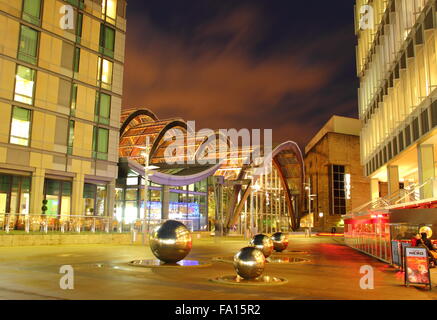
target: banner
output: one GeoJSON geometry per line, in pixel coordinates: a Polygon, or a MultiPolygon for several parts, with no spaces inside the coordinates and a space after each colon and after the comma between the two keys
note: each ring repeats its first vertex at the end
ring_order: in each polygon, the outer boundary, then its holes
{"type": "Polygon", "coordinates": [[[427,252],[425,248],[406,247],[404,252],[405,260],[405,269],[405,285],[408,286],[411,284],[415,284],[428,285],[431,290],[431,282],[428,261],[428,256],[427,252]]]}

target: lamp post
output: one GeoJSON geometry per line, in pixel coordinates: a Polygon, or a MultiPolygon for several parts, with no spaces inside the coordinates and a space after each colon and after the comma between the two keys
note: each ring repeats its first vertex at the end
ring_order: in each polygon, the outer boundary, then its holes
{"type": "Polygon", "coordinates": [[[251,191],[251,199],[250,216],[251,234],[253,237],[255,233],[254,212],[254,195],[259,191],[261,187],[257,184],[254,185],[253,182],[254,180],[252,176],[251,191]]]}
{"type": "MultiPolygon", "coordinates": [[[[143,223],[146,218],[147,213],[148,193],[149,175],[152,175],[148,172],[151,170],[157,169],[160,167],[152,165],[149,165],[150,159],[150,152],[149,137],[147,137],[146,142],[146,146],[144,147],[138,147],[138,148],[143,150],[142,155],[144,158],[144,198],[143,221],[143,223]]],[[[150,212],[147,219],[147,232],[149,232],[150,222],[150,212]]],[[[144,235],[145,237],[145,233],[144,231],[144,235]]],[[[143,240],[144,242],[144,237],[143,240]]]]}
{"type": "MultiPolygon", "coordinates": [[[[312,199],[318,196],[315,194],[311,194],[311,182],[312,181],[308,180],[308,183],[304,183],[305,189],[307,191],[308,205],[308,214],[309,218],[311,218],[312,213],[311,202],[314,200],[312,199]]],[[[311,237],[311,228],[313,227],[309,223],[308,232],[309,237],[311,237]]],[[[311,221],[311,219],[309,219],[307,220],[311,221]]],[[[313,219],[314,221],[314,218],[313,219]]]]}

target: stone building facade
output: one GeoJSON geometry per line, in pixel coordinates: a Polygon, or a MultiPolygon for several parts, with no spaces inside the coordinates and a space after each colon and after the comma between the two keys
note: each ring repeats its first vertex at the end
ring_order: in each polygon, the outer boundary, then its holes
{"type": "Polygon", "coordinates": [[[351,118],[333,116],[311,140],[305,149],[306,187],[307,195],[305,203],[306,211],[314,215],[314,227],[319,230],[330,231],[334,225],[339,232],[342,228],[342,215],[370,200],[370,180],[364,176],[364,169],[360,162],[360,120],[351,118]],[[309,209],[308,193],[311,195],[311,208],[309,209]]]}

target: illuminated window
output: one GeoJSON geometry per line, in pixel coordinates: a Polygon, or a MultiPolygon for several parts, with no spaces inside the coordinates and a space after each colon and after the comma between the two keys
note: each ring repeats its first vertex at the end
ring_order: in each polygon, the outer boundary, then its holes
{"type": "Polygon", "coordinates": [[[14,100],[28,104],[32,104],[33,102],[34,89],[35,75],[35,70],[19,65],[18,64],[16,76],[15,91],[14,100]]]}
{"type": "Polygon", "coordinates": [[[40,25],[41,13],[41,0],[23,0],[23,5],[22,16],[23,20],[36,25],[40,25]]]}
{"type": "Polygon", "coordinates": [[[126,185],[130,186],[134,186],[139,185],[138,177],[129,177],[127,178],[126,179],[126,185]]]}
{"type": "Polygon", "coordinates": [[[98,80],[104,88],[110,89],[110,87],[112,83],[112,77],[113,63],[110,61],[99,57],[98,60],[98,80]]]}
{"type": "Polygon", "coordinates": [[[109,123],[110,118],[111,102],[111,96],[107,94],[97,92],[96,96],[95,117],[95,122],[97,122],[108,125],[109,123]]]}
{"type": "Polygon", "coordinates": [[[117,0],[102,0],[102,18],[106,21],[112,23],[110,24],[115,24],[117,7],[117,0]]]}
{"type": "Polygon", "coordinates": [[[31,117],[31,112],[30,110],[18,107],[13,107],[12,116],[11,128],[10,135],[10,143],[15,144],[26,146],[29,146],[30,137],[31,117]]]}
{"type": "Polygon", "coordinates": [[[38,35],[38,33],[36,30],[23,25],[21,26],[20,37],[18,55],[19,60],[33,64],[36,64],[37,60],[38,35]]]}
{"type": "Polygon", "coordinates": [[[93,134],[93,157],[102,160],[107,160],[108,156],[108,150],[109,134],[109,130],[104,128],[94,127],[93,134]]]}
{"type": "Polygon", "coordinates": [[[77,84],[72,84],[71,97],[70,114],[71,116],[75,116],[76,112],[77,102],[77,96],[78,88],[77,84]]]}
{"type": "Polygon", "coordinates": [[[44,195],[44,199],[47,200],[45,215],[54,217],[61,216],[69,215],[71,211],[72,182],[66,181],[60,181],[56,180],[46,179],[45,182],[44,195]]]}
{"type": "Polygon", "coordinates": [[[115,30],[109,27],[102,24],[101,26],[100,33],[100,52],[112,58],[113,58],[114,54],[115,40],[115,30]]]}
{"type": "Polygon", "coordinates": [[[74,136],[75,121],[71,120],[69,121],[68,136],[68,141],[67,152],[70,156],[73,152],[74,136]]]}

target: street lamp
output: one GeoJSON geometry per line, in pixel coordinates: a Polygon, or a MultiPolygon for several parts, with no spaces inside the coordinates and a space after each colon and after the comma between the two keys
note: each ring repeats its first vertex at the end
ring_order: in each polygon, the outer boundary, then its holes
{"type": "Polygon", "coordinates": [[[252,236],[255,234],[254,229],[255,229],[254,216],[254,194],[256,194],[259,190],[260,192],[261,187],[258,183],[252,184],[254,183],[254,179],[252,175],[251,182],[251,195],[250,214],[250,227],[251,225],[250,231],[252,236]]]}
{"type": "MultiPolygon", "coordinates": [[[[315,194],[311,194],[311,182],[312,181],[308,180],[308,183],[304,183],[305,189],[307,191],[308,205],[308,217],[311,218],[312,212],[311,203],[317,195],[315,194]]],[[[308,227],[308,232],[310,238],[311,236],[311,223],[308,227]]],[[[312,220],[310,219],[309,219],[310,221],[312,220]]]]}
{"type": "MultiPolygon", "coordinates": [[[[159,169],[159,167],[154,165],[149,165],[150,159],[150,152],[149,137],[147,137],[146,143],[145,147],[140,146],[136,148],[143,150],[142,155],[144,158],[144,199],[143,219],[147,218],[146,217],[147,212],[148,194],[149,175],[153,175],[148,172],[151,170],[159,169]]],[[[147,230],[149,233],[150,221],[150,212],[148,215],[148,219],[147,230]]]]}

